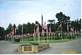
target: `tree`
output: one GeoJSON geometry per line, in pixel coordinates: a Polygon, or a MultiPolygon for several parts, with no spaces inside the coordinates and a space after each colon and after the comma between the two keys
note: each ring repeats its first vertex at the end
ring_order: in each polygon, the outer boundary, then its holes
{"type": "Polygon", "coordinates": [[[61,23],[61,30],[65,32],[66,31],[68,30],[66,29],[68,24],[68,21],[70,21],[70,18],[71,17],[67,16],[61,12],[60,12],[56,14],[56,17],[60,26],[61,23]]]}
{"type": "Polygon", "coordinates": [[[17,34],[20,34],[21,36],[22,32],[22,25],[20,23],[17,28],[17,34]]]}
{"type": "Polygon", "coordinates": [[[81,27],[81,20],[82,19],[78,20],[71,21],[71,27],[75,29],[73,30],[77,32],[79,31],[80,33],[81,27]]]}
{"type": "Polygon", "coordinates": [[[28,33],[28,26],[27,25],[29,24],[23,24],[23,34],[24,34],[28,33]]]}
{"type": "Polygon", "coordinates": [[[5,30],[6,34],[9,34],[12,30],[12,26],[13,28],[12,24],[9,24],[9,25],[6,30],[6,32],[5,30]]]}
{"type": "Polygon", "coordinates": [[[56,23],[55,22],[54,18],[53,20],[49,20],[47,21],[51,23],[50,24],[56,23]]]}
{"type": "Polygon", "coordinates": [[[27,30],[28,33],[33,33],[33,31],[31,23],[29,23],[27,24],[27,28],[28,32],[27,30]]]}
{"type": "Polygon", "coordinates": [[[35,32],[34,31],[35,24],[34,23],[30,24],[32,23],[29,23],[25,24],[21,24],[23,25],[19,24],[17,30],[17,34],[22,34],[22,26],[23,28],[23,34],[31,33],[35,32]]]}
{"type": "Polygon", "coordinates": [[[49,20],[47,21],[51,24],[48,24],[48,30],[50,26],[51,29],[51,32],[54,32],[55,30],[55,20],[53,19],[54,20],[49,20]]]}
{"type": "Polygon", "coordinates": [[[3,27],[0,27],[0,40],[6,39],[5,38],[5,31],[3,27]]]}

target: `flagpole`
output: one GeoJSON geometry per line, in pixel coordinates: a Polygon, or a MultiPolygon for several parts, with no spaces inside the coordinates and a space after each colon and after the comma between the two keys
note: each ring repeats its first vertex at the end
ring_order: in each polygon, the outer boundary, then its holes
{"type": "Polygon", "coordinates": [[[48,42],[48,27],[47,29],[47,44],[48,42]]]}
{"type": "Polygon", "coordinates": [[[61,38],[63,41],[62,36],[62,21],[61,24],[61,38]]]}
{"type": "Polygon", "coordinates": [[[35,27],[34,30],[33,36],[34,38],[33,38],[35,42],[35,36],[36,36],[35,33],[36,35],[35,31],[35,27]]]}
{"type": "Polygon", "coordinates": [[[39,28],[39,24],[37,28],[38,30],[37,29],[38,38],[38,42],[40,42],[40,35],[39,28]]]}
{"type": "Polygon", "coordinates": [[[39,24],[36,24],[36,28],[37,26],[36,31],[36,32],[38,39],[38,44],[40,41],[40,37],[39,28],[39,24]]]}
{"type": "Polygon", "coordinates": [[[23,41],[23,24],[22,26],[22,43],[23,41]]]}

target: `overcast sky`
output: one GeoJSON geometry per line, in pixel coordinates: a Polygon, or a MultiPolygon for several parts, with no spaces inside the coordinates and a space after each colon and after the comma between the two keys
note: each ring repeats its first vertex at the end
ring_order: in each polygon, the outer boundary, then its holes
{"type": "Polygon", "coordinates": [[[0,26],[5,27],[6,28],[9,24],[9,23],[18,25],[19,24],[30,22],[33,23],[31,22],[39,21],[40,24],[41,22],[41,14],[43,14],[44,22],[46,22],[50,19],[55,19],[57,21],[55,16],[56,14],[57,13],[61,11],[62,12],[66,15],[71,17],[71,20],[74,20],[79,18],[80,16],[80,11],[81,13],[80,8],[80,0],[0,0],[0,26]]]}

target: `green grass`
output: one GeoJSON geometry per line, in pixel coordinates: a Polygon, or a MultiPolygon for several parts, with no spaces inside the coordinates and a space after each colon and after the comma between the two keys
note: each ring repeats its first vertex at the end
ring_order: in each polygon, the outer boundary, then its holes
{"type": "Polygon", "coordinates": [[[70,41],[69,39],[64,39],[62,40],[46,40],[34,41],[26,41],[14,42],[16,44],[25,44],[36,43],[60,43],[70,41]]]}
{"type": "MultiPolygon", "coordinates": [[[[26,39],[28,38],[23,39],[23,41],[18,42],[14,42],[12,43],[20,44],[24,44],[35,43],[39,43],[37,42],[42,43],[60,43],[65,42],[76,39],[79,39],[74,36],[76,35],[72,36],[65,36],[64,34],[63,39],[62,41],[61,37],[58,36],[51,36],[52,38],[49,37],[47,41],[46,39],[45,41],[46,37],[43,38],[42,36],[40,41],[39,39],[39,42],[37,36],[35,40],[32,39],[34,38],[26,39]],[[55,37],[55,39],[53,38],[55,37]]],[[[79,35],[78,37],[80,38],[79,35]]]]}

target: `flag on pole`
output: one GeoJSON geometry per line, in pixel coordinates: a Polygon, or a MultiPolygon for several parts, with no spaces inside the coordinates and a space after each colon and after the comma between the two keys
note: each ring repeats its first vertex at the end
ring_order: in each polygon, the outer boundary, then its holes
{"type": "Polygon", "coordinates": [[[58,26],[61,27],[63,25],[61,24],[58,26]]]}
{"type": "Polygon", "coordinates": [[[49,37],[51,33],[51,27],[49,27],[49,37]]]}
{"type": "Polygon", "coordinates": [[[39,28],[39,24],[40,23],[36,22],[35,27],[35,31],[38,38],[38,42],[40,42],[40,35],[39,28]]]}
{"type": "Polygon", "coordinates": [[[36,31],[38,36],[40,36],[39,27],[39,26],[38,24],[36,31]]]}
{"type": "Polygon", "coordinates": [[[16,28],[13,27],[11,32],[9,34],[11,35],[15,35],[16,33],[16,28]]]}
{"type": "Polygon", "coordinates": [[[48,29],[46,23],[46,21],[43,26],[43,34],[47,35],[46,36],[45,35],[46,39],[45,41],[47,42],[48,36],[48,29]]]}
{"type": "Polygon", "coordinates": [[[72,33],[74,30],[72,27],[71,29],[72,33]]]}
{"type": "Polygon", "coordinates": [[[43,28],[42,30],[43,36],[47,31],[47,27],[46,22],[45,22],[42,28],[43,28]]]}
{"type": "Polygon", "coordinates": [[[43,26],[44,29],[47,29],[46,21],[43,26]]]}
{"type": "Polygon", "coordinates": [[[14,35],[14,30],[13,31],[12,29],[11,34],[14,35]]]}
{"type": "Polygon", "coordinates": [[[44,37],[44,33],[45,33],[43,29],[43,26],[42,29],[42,34],[44,37]]]}
{"type": "Polygon", "coordinates": [[[36,33],[34,28],[34,31],[33,36],[36,36],[36,33]]]}

